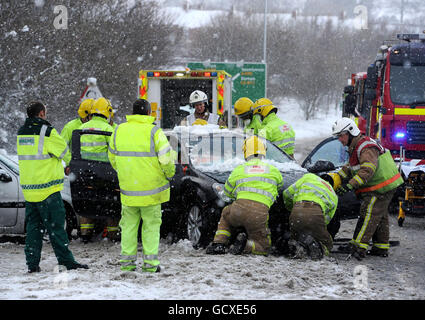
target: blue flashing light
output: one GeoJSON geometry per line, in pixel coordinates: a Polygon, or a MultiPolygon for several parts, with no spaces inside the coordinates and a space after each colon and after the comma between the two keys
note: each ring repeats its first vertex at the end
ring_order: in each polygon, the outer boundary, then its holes
{"type": "Polygon", "coordinates": [[[401,139],[405,137],[405,133],[403,132],[398,132],[395,134],[395,138],[397,139],[401,139]]]}
{"type": "Polygon", "coordinates": [[[149,77],[153,77],[154,76],[154,72],[147,72],[147,76],[149,77]]]}
{"type": "Polygon", "coordinates": [[[217,75],[217,72],[211,72],[211,76],[214,77],[218,76],[217,75]]]}

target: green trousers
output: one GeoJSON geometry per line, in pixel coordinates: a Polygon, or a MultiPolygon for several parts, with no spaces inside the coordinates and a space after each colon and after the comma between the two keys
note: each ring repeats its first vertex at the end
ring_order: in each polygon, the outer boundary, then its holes
{"type": "Polygon", "coordinates": [[[122,205],[121,219],[119,225],[121,229],[121,270],[133,270],[136,268],[137,252],[137,238],[140,221],[142,220],[141,236],[143,247],[143,271],[148,271],[155,272],[159,263],[158,254],[160,235],[160,229],[162,221],[161,208],[161,204],[156,205],[139,207],[131,207],[122,205]]]}
{"type": "Polygon", "coordinates": [[[64,228],[66,211],[65,210],[60,192],[55,192],[42,202],[26,202],[26,213],[25,217],[26,227],[26,240],[25,249],[26,261],[29,268],[37,267],[40,263],[43,237],[44,232],[47,231],[50,241],[59,264],[66,266],[74,264],[75,260],[72,253],[68,247],[69,242],[67,234],[64,228]]]}

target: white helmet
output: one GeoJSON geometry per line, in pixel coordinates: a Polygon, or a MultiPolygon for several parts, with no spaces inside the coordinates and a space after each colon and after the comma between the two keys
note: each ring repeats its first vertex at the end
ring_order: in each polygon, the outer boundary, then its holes
{"type": "Polygon", "coordinates": [[[353,136],[357,136],[360,134],[360,130],[358,128],[356,124],[352,119],[344,117],[338,120],[333,124],[332,129],[332,135],[337,136],[344,132],[348,132],[353,136]]]}
{"type": "Polygon", "coordinates": [[[208,98],[207,95],[203,92],[199,90],[195,90],[197,91],[192,92],[189,98],[189,103],[191,107],[194,107],[195,104],[201,102],[205,103],[207,106],[208,102],[208,98]]]}

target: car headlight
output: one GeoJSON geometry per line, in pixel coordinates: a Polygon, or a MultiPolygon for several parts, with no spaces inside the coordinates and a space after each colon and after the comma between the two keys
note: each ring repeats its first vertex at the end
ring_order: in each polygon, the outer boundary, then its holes
{"type": "Polygon", "coordinates": [[[224,184],[216,183],[215,182],[212,186],[212,188],[218,197],[225,202],[231,202],[232,200],[232,199],[225,195],[224,190],[224,184]]]}

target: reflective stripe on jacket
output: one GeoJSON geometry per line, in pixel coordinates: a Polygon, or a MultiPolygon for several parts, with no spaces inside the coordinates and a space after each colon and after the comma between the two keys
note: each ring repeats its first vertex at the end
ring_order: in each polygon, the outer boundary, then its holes
{"type": "Polygon", "coordinates": [[[262,123],[262,127],[259,131],[259,135],[265,138],[270,141],[288,154],[293,155],[294,154],[295,138],[295,133],[292,127],[286,122],[282,120],[272,111],[268,116],[264,118],[262,123]]]}
{"type": "Polygon", "coordinates": [[[20,182],[25,200],[29,202],[40,202],[46,199],[50,195],[63,189],[64,175],[64,168],[62,164],[63,159],[68,166],[71,156],[67,143],[47,121],[40,118],[27,118],[25,124],[19,129],[17,139],[17,146],[20,174],[20,182]]]}
{"type": "Polygon", "coordinates": [[[351,174],[358,184],[358,187],[356,193],[375,191],[379,193],[384,193],[397,187],[403,183],[403,181],[389,150],[385,150],[379,143],[369,137],[363,136],[359,137],[355,147],[351,150],[349,163],[351,174]],[[368,148],[376,148],[379,152],[377,167],[370,162],[362,162],[361,164],[362,152],[368,148]],[[363,166],[371,169],[374,174],[366,180],[361,178],[358,173],[363,166]]]}
{"type": "Polygon", "coordinates": [[[136,115],[127,115],[127,122],[119,125],[115,130],[112,136],[108,154],[112,166],[117,171],[121,192],[121,203],[127,206],[148,206],[158,204],[169,201],[170,195],[170,187],[169,180],[175,175],[175,167],[174,162],[176,158],[176,153],[170,146],[166,137],[161,129],[153,124],[155,118],[150,116],[136,115]]]}
{"type": "Polygon", "coordinates": [[[328,224],[336,212],[338,202],[338,198],[331,185],[324,180],[312,173],[308,173],[284,190],[283,195],[285,206],[291,212],[294,204],[294,203],[302,201],[311,201],[320,205],[325,219],[325,223],[328,224]]]}
{"type": "Polygon", "coordinates": [[[260,159],[252,159],[243,164],[236,167],[226,181],[224,189],[225,194],[231,198],[238,199],[246,199],[256,201],[264,204],[270,208],[274,202],[278,194],[278,190],[283,186],[283,180],[280,171],[274,166],[261,161],[260,159]]]}
{"type": "MultiPolygon", "coordinates": [[[[85,135],[81,135],[81,155],[82,159],[87,159],[108,162],[108,147],[110,139],[110,136],[100,135],[87,134],[85,135]]],[[[114,131],[111,125],[109,124],[107,119],[98,116],[94,116],[91,120],[81,125],[78,129],[87,130],[97,130],[110,132],[112,133],[114,131]]]]}

